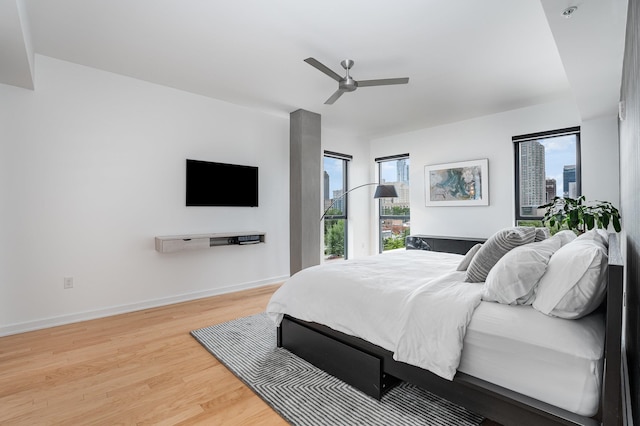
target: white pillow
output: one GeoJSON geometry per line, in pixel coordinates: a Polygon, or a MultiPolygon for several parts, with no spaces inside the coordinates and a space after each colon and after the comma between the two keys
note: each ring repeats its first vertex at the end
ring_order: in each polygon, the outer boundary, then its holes
{"type": "Polygon", "coordinates": [[[487,301],[493,301],[505,304],[529,305],[533,302],[535,286],[545,272],[548,263],[554,252],[561,248],[561,240],[557,238],[550,238],[545,240],[528,244],[515,248],[504,255],[489,272],[483,289],[482,298],[487,301]]]}
{"type": "Polygon", "coordinates": [[[608,265],[607,251],[601,241],[584,238],[567,244],[554,253],[549,262],[547,270],[540,280],[536,289],[533,307],[544,314],[569,319],[575,319],[583,317],[597,308],[604,298],[606,290],[606,276],[608,265]]]}
{"type": "Polygon", "coordinates": [[[598,229],[593,229],[580,235],[575,239],[579,241],[582,240],[593,240],[599,242],[605,246],[603,247],[608,247],[608,236],[605,230],[598,229]]]}
{"type": "Polygon", "coordinates": [[[535,228],[531,227],[514,227],[500,230],[490,237],[482,246],[473,258],[466,272],[465,282],[484,282],[490,270],[498,261],[502,257],[509,251],[516,247],[532,242],[535,237],[535,228]]]}
{"type": "Polygon", "coordinates": [[[456,271],[466,271],[473,258],[480,248],[481,248],[482,244],[478,244],[474,245],[465,255],[456,269],[456,271]]]}
{"type": "Polygon", "coordinates": [[[576,233],[570,230],[564,230],[558,232],[554,234],[553,238],[559,238],[561,241],[561,245],[563,246],[571,242],[577,238],[576,233]]]}

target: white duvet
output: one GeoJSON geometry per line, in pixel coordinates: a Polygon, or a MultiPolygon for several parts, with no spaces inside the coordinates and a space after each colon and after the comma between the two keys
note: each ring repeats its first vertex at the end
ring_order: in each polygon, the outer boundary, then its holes
{"type": "Polygon", "coordinates": [[[481,284],[464,282],[465,273],[454,271],[463,256],[454,254],[417,250],[401,250],[377,255],[307,268],[294,275],[272,296],[266,311],[278,326],[284,314],[303,320],[323,324],[335,330],[364,339],[394,353],[394,359],[427,369],[446,379],[452,380],[459,364],[465,333],[474,311],[481,301],[481,284]]]}

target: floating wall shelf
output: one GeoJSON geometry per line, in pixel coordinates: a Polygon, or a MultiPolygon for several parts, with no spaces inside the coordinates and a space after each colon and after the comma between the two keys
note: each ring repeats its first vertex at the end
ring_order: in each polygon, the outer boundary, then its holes
{"type": "Polygon", "coordinates": [[[193,234],[169,236],[159,236],[155,237],[155,248],[157,252],[166,253],[187,250],[201,249],[219,246],[240,245],[246,245],[264,243],[266,234],[258,231],[252,231],[248,232],[223,233],[201,234],[193,234]]]}

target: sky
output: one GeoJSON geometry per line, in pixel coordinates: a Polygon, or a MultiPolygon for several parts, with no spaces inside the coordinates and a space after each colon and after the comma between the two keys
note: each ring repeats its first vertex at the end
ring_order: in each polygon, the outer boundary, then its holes
{"type": "Polygon", "coordinates": [[[576,139],[575,135],[562,136],[538,140],[545,148],[545,156],[546,178],[552,178],[556,179],[557,196],[563,197],[563,167],[566,165],[576,165],[576,139]]]}
{"type": "Polygon", "coordinates": [[[398,177],[397,161],[387,161],[380,163],[381,167],[381,171],[380,175],[381,179],[381,182],[396,182],[398,177]]]}
{"type": "Polygon", "coordinates": [[[328,157],[324,157],[324,170],[329,174],[330,178],[330,189],[329,196],[332,197],[335,190],[342,189],[342,183],[343,179],[342,172],[342,164],[343,160],[340,160],[328,157]]]}

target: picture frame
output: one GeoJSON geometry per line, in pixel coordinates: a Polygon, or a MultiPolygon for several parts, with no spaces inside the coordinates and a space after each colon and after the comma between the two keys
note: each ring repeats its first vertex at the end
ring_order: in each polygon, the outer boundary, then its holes
{"type": "Polygon", "coordinates": [[[489,206],[489,182],[488,159],[475,160],[429,165],[425,165],[425,194],[426,206],[489,206]]]}

